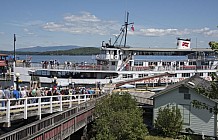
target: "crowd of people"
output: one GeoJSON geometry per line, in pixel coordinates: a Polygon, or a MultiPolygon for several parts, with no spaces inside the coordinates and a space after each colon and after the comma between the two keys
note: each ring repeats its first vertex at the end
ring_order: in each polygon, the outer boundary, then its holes
{"type": "Polygon", "coordinates": [[[57,60],[51,60],[49,61],[43,61],[41,62],[42,66],[42,68],[46,68],[45,69],[49,68],[53,69],[54,68],[59,68],[60,62],[57,60]]]}
{"type": "MultiPolygon", "coordinates": [[[[15,100],[11,100],[11,105],[19,105],[24,103],[24,100],[17,100],[21,98],[31,97],[35,97],[50,96],[55,96],[57,97],[53,97],[52,100],[57,101],[59,100],[58,95],[66,95],[85,94],[95,94],[95,91],[90,88],[80,87],[63,88],[55,87],[51,88],[43,87],[40,88],[40,87],[33,88],[31,89],[26,86],[22,87],[17,90],[12,86],[7,86],[9,87],[5,87],[4,89],[0,87],[0,99],[17,99],[15,100]]],[[[33,98],[30,100],[27,101],[30,103],[38,103],[37,98],[33,98]]],[[[7,105],[7,101],[1,101],[1,106],[4,107],[7,105]]],[[[42,98],[42,102],[47,102],[51,99],[49,98],[42,98]]]]}

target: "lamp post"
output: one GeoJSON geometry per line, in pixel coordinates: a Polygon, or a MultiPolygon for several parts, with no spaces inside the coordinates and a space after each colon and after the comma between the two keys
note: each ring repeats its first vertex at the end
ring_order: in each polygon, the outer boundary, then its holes
{"type": "Polygon", "coordinates": [[[19,83],[20,73],[15,73],[16,81],[16,90],[20,89],[19,88],[19,83]]]}
{"type": "Polygon", "coordinates": [[[16,47],[15,46],[16,46],[15,42],[16,44],[16,34],[14,34],[14,62],[16,63],[16,51],[15,53],[16,47]]]}

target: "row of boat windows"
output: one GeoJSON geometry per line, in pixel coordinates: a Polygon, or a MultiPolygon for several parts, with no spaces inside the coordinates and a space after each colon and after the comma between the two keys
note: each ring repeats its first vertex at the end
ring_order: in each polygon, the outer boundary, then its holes
{"type": "MultiPolygon", "coordinates": [[[[143,61],[136,61],[135,63],[134,61],[134,66],[143,66],[143,61]]],[[[157,66],[158,64],[158,62],[148,62],[148,65],[153,65],[157,66]]],[[[190,61],[189,63],[188,61],[188,65],[196,65],[196,61],[190,61]]],[[[162,65],[172,65],[170,64],[174,62],[162,62],[162,65]]],[[[185,64],[184,62],[176,62],[176,64],[182,65],[186,65],[185,64]]],[[[202,62],[201,65],[208,65],[208,62],[202,62]]]]}
{"type": "MultiPolygon", "coordinates": [[[[188,73],[181,73],[181,76],[178,75],[180,74],[176,74],[172,77],[189,77],[194,74],[188,73]]],[[[133,78],[133,74],[123,74],[122,77],[125,78],[133,78]]],[[[145,77],[149,75],[147,74],[139,74],[138,77],[139,78],[145,77]]],[[[200,76],[204,76],[204,74],[205,73],[202,72],[198,73],[200,76]]],[[[211,76],[212,73],[210,72],[208,72],[206,76],[211,76]]]]}

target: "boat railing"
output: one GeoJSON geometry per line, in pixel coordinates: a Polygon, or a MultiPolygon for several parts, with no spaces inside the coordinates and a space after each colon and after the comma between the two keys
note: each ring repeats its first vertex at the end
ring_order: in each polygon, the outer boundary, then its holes
{"type": "Polygon", "coordinates": [[[184,65],[182,66],[135,66],[126,68],[126,70],[135,71],[166,71],[181,70],[197,70],[195,69],[200,70],[209,70],[213,68],[207,65],[198,66],[194,65],[184,66],[184,65]]]}
{"type": "Polygon", "coordinates": [[[46,65],[36,62],[32,62],[28,65],[27,65],[23,63],[16,63],[16,67],[28,67],[40,69],[52,69],[67,70],[103,70],[102,65],[90,64],[68,64],[70,65],[66,64],[52,65],[48,64],[46,65]]]}
{"type": "MultiPolygon", "coordinates": [[[[102,65],[97,65],[93,63],[91,64],[80,64],[76,63],[68,65],[64,64],[56,65],[49,65],[51,64],[46,65],[40,64],[42,63],[31,62],[31,63],[27,65],[23,63],[16,63],[16,67],[28,67],[40,69],[50,69],[67,70],[93,70],[98,71],[102,70],[106,71],[115,70],[115,68],[113,69],[109,67],[106,67],[102,65]]],[[[214,67],[207,65],[195,66],[197,65],[190,65],[170,66],[172,65],[158,66],[153,65],[145,66],[131,66],[127,65],[127,66],[123,68],[123,70],[128,71],[165,71],[182,70],[197,70],[195,69],[202,70],[209,70],[214,69],[214,67]]]]}

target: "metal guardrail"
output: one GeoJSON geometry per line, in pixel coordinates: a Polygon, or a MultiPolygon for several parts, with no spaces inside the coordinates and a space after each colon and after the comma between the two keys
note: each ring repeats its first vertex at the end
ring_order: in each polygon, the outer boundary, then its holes
{"type": "Polygon", "coordinates": [[[2,140],[32,140],[30,139],[39,140],[48,140],[50,139],[55,140],[59,140],[64,139],[70,136],[70,135],[86,125],[94,119],[93,114],[93,109],[95,106],[97,100],[101,99],[104,95],[95,99],[79,104],[75,107],[69,109],[65,111],[60,112],[42,119],[38,121],[22,127],[12,131],[9,133],[3,134],[0,138],[2,140]]]}

